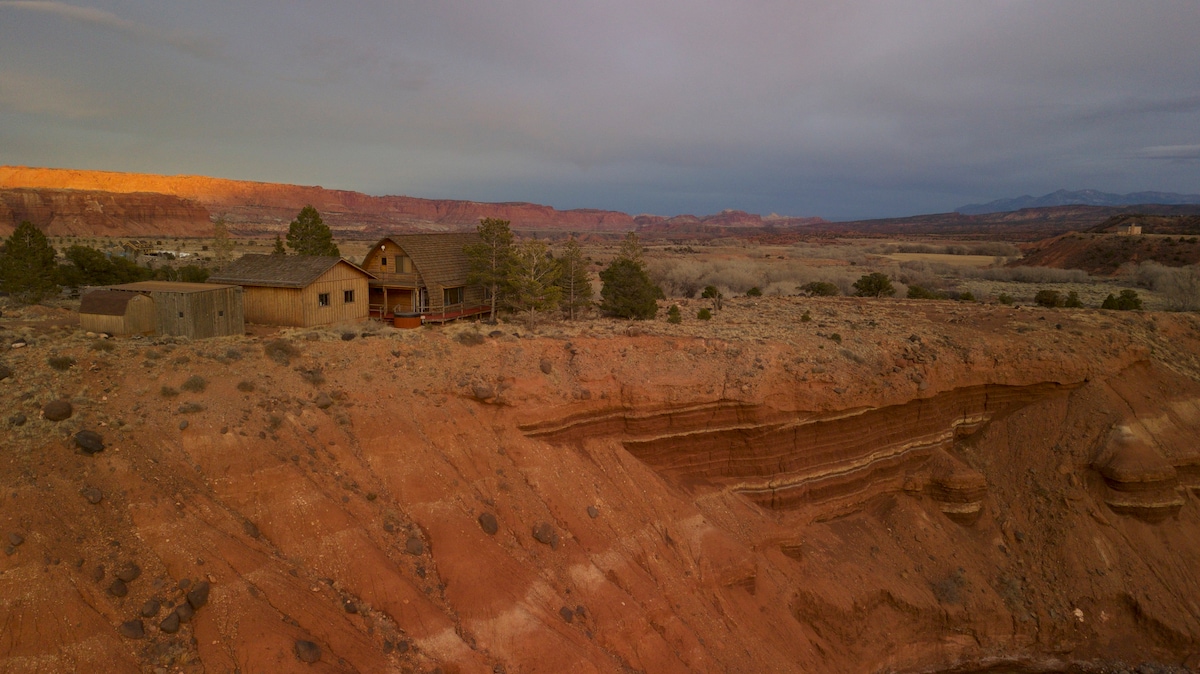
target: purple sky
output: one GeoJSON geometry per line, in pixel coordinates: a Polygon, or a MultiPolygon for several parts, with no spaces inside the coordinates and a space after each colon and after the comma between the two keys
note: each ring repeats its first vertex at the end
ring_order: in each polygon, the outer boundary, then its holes
{"type": "Polygon", "coordinates": [[[707,214],[726,209],[843,219],[946,211],[970,202],[1065,189],[1200,191],[1200,9],[1195,0],[1049,0],[706,1],[496,2],[363,0],[341,3],[258,1],[237,3],[106,0],[86,3],[0,0],[0,163],[235,178],[437,198],[539,202],[562,208],[590,207],[659,214],[707,214]]]}

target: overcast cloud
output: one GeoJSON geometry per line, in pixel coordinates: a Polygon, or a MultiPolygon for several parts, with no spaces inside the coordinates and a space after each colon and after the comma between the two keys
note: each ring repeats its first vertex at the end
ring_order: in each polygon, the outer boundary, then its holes
{"type": "Polygon", "coordinates": [[[966,203],[1065,189],[1200,192],[1200,13],[1194,0],[1136,3],[1100,0],[912,1],[789,0],[730,3],[650,0],[577,3],[360,0],[356,2],[171,3],[125,0],[78,3],[0,0],[0,163],[226,177],[438,198],[541,202],[561,208],[589,207],[662,214],[708,214],[728,208],[789,215],[857,218],[945,211],[966,203]]]}

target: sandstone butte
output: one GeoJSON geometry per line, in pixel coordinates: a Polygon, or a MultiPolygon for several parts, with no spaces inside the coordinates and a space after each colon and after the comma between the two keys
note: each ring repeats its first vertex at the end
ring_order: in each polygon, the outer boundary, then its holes
{"type": "Polygon", "coordinates": [[[0,477],[0,671],[213,672],[841,672],[1194,670],[1200,663],[1200,322],[1196,315],[1031,309],[898,300],[738,298],[711,321],[629,323],[600,319],[530,329],[511,323],[471,340],[475,325],[405,331],[360,326],[191,342],[170,339],[97,341],[72,326],[66,309],[5,310],[0,398],[6,411],[0,477]],[[61,422],[40,417],[43,404],[69,399],[74,414],[61,422]],[[85,454],[72,440],[83,429],[102,434],[104,450],[85,454]],[[74,358],[72,368],[52,369],[49,356],[74,358]]]}
{"type": "Polygon", "coordinates": [[[517,229],[586,232],[621,232],[641,227],[665,233],[807,225],[824,222],[818,218],[763,217],[738,211],[727,211],[711,216],[631,216],[622,212],[592,209],[561,210],[528,202],[492,203],[393,196],[373,196],[351,191],[193,176],[172,176],[64,169],[0,166],[0,235],[6,235],[23,220],[30,220],[52,235],[156,236],[211,236],[213,218],[224,217],[235,234],[247,236],[283,233],[302,207],[313,204],[338,237],[370,238],[400,231],[456,231],[474,228],[481,217],[508,219],[517,229]]]}

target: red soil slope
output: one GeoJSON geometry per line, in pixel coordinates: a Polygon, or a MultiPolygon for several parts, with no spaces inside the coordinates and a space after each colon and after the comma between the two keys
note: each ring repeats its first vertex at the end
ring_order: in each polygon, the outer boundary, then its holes
{"type": "Polygon", "coordinates": [[[1079,233],[1073,232],[1034,243],[1024,248],[1024,257],[1014,264],[1084,270],[1092,274],[1101,275],[1114,275],[1123,264],[1155,261],[1163,265],[1177,267],[1200,263],[1200,238],[1196,237],[1150,235],[1128,236],[1113,234],[1079,233]]]}
{"type": "Polygon", "coordinates": [[[18,534],[0,562],[0,671],[170,671],[715,672],[847,672],[973,669],[1005,662],[1010,669],[1098,669],[1114,662],[1200,665],[1200,358],[1200,322],[1194,316],[1034,310],[921,301],[732,299],[712,322],[627,324],[604,320],[461,340],[473,327],[383,332],[345,342],[336,330],[196,342],[116,340],[111,351],[61,323],[70,315],[5,312],[5,345],[23,338],[29,345],[1,354],[0,399],[9,412],[0,467],[0,535],[18,534]],[[71,439],[80,430],[99,431],[107,448],[88,456],[71,439]],[[40,417],[43,404],[70,399],[75,414],[62,422],[40,417]],[[207,601],[189,612],[184,584],[210,583],[207,601]],[[170,617],[176,609],[191,618],[172,633],[170,617]],[[47,366],[51,356],[75,359],[62,371],[47,366]]]}

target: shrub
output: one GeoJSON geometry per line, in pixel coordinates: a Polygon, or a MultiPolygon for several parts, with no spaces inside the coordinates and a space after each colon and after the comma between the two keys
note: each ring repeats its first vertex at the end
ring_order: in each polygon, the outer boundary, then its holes
{"type": "Polygon", "coordinates": [[[746,297],[761,297],[763,293],[759,287],[755,286],[746,291],[746,297]]]}
{"type": "Polygon", "coordinates": [[[965,291],[959,295],[958,300],[965,302],[975,302],[976,300],[975,296],[969,291],[965,291]]]}
{"type": "Polygon", "coordinates": [[[50,367],[58,371],[66,371],[76,364],[76,360],[68,356],[53,356],[48,359],[48,363],[50,367]]]}
{"type": "Polygon", "coordinates": [[[236,387],[238,391],[247,393],[255,391],[256,387],[252,381],[244,380],[238,383],[236,387]]]}
{"type": "Polygon", "coordinates": [[[840,345],[842,342],[842,336],[838,333],[834,333],[829,336],[830,340],[840,345]]]}
{"type": "Polygon", "coordinates": [[[1076,291],[1070,291],[1065,300],[1063,306],[1069,308],[1081,308],[1084,306],[1076,291]]]}
{"type": "Polygon", "coordinates": [[[264,345],[264,352],[270,359],[282,365],[289,365],[291,358],[299,356],[299,351],[297,347],[285,339],[276,339],[264,345]]]}
{"type": "Polygon", "coordinates": [[[701,298],[712,299],[714,303],[714,307],[719,311],[722,307],[723,294],[713,285],[707,285],[704,289],[701,295],[701,298]]]}
{"type": "Polygon", "coordinates": [[[1035,303],[1041,306],[1049,308],[1057,307],[1062,305],[1062,299],[1057,291],[1046,289],[1038,291],[1034,298],[1035,303]]]}
{"type": "Polygon", "coordinates": [[[891,283],[890,278],[885,274],[878,272],[874,272],[863,276],[853,284],[857,296],[864,297],[879,297],[892,296],[895,294],[895,290],[891,283]]]}
{"type": "Polygon", "coordinates": [[[110,341],[102,339],[97,339],[90,344],[89,348],[96,351],[113,352],[116,348],[115,344],[110,341]]]}
{"type": "Polygon", "coordinates": [[[711,320],[712,314],[710,310],[706,308],[703,308],[698,311],[697,316],[698,320],[711,320]]]}
{"type": "Polygon", "coordinates": [[[929,290],[919,285],[909,285],[906,297],[909,299],[942,299],[943,297],[939,292],[929,290]]]}
{"type": "Polygon", "coordinates": [[[800,289],[811,296],[836,296],[841,293],[835,284],[823,281],[814,281],[801,286],[800,289]]]}
{"type": "Polygon", "coordinates": [[[1109,294],[1102,304],[1100,308],[1126,311],[1127,310],[1142,310],[1142,302],[1135,291],[1127,289],[1120,291],[1119,297],[1109,294]]]}
{"type": "Polygon", "coordinates": [[[203,392],[207,386],[207,381],[202,377],[198,375],[193,375],[186,380],[181,386],[182,389],[190,392],[197,393],[203,392]]]}
{"type": "Polygon", "coordinates": [[[806,309],[800,318],[800,322],[811,322],[812,318],[810,312],[806,309]]]}
{"type": "Polygon", "coordinates": [[[1001,293],[997,298],[997,300],[1001,305],[1010,306],[1014,304],[1014,298],[1006,293],[1001,293]]]}
{"type": "Polygon", "coordinates": [[[669,323],[676,324],[680,324],[682,321],[681,312],[678,305],[672,305],[668,311],[667,319],[669,323]]]}
{"type": "Polygon", "coordinates": [[[175,397],[179,395],[179,390],[169,386],[165,385],[161,387],[160,392],[161,396],[165,398],[171,398],[175,397]]]}

